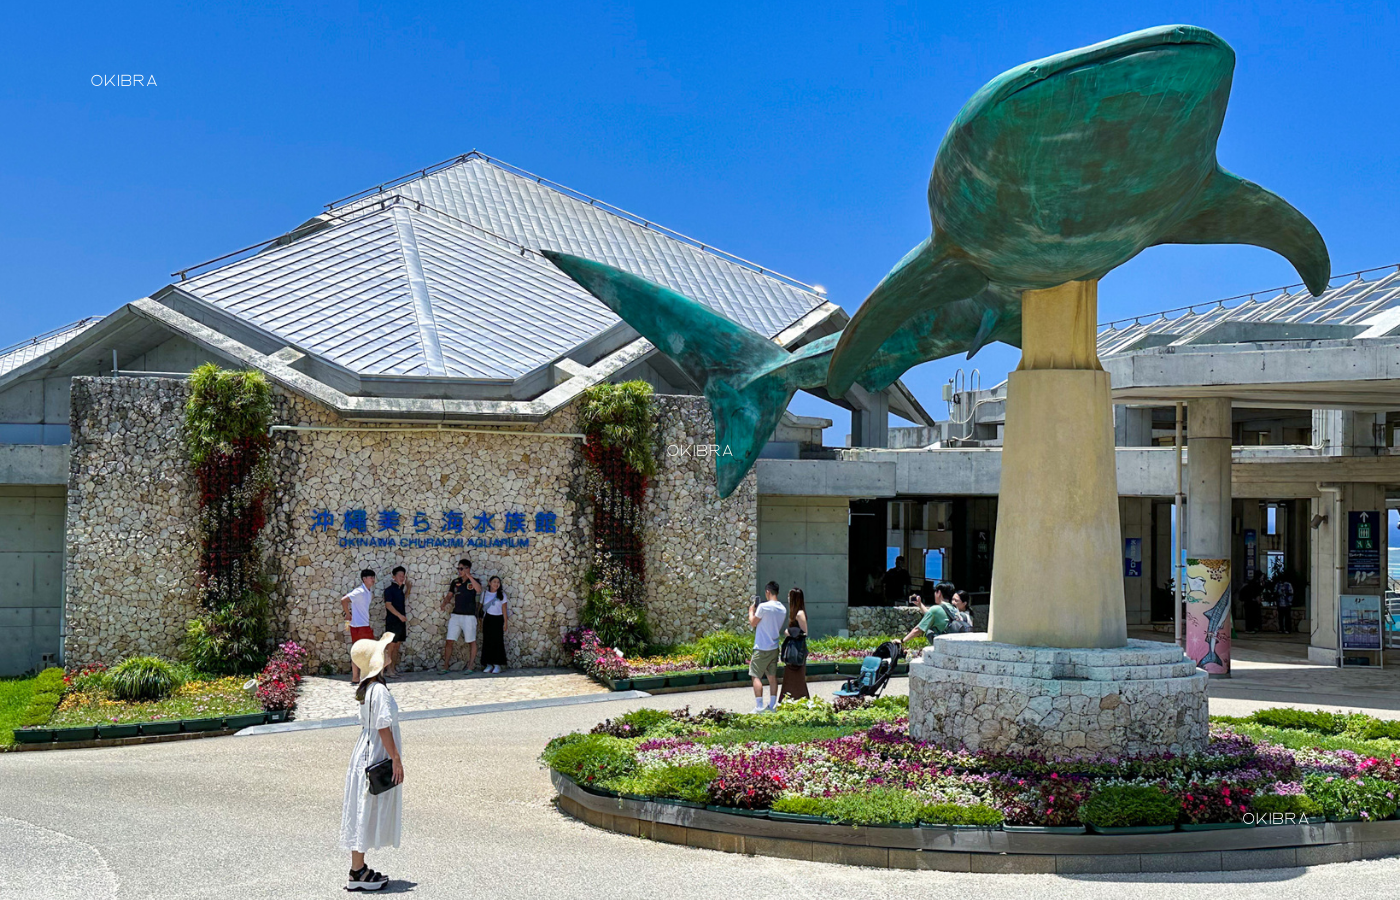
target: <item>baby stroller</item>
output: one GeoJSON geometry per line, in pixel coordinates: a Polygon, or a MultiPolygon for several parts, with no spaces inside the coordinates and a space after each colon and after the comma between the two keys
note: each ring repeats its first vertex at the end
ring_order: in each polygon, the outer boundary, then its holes
{"type": "Polygon", "coordinates": [[[875,649],[872,655],[865,657],[858,676],[845,682],[842,687],[833,692],[835,697],[879,697],[891,678],[897,664],[905,655],[901,645],[896,642],[885,642],[875,649]]]}

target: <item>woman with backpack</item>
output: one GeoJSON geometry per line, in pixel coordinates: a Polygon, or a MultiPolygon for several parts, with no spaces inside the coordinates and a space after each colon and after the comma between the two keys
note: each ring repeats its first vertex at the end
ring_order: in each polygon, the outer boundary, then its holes
{"type": "Polygon", "coordinates": [[[806,641],[808,628],[803,590],[793,587],[788,594],[788,610],[787,633],[781,648],[780,658],[784,664],[780,701],[786,699],[800,700],[809,698],[805,672],[808,651],[806,641]]]}

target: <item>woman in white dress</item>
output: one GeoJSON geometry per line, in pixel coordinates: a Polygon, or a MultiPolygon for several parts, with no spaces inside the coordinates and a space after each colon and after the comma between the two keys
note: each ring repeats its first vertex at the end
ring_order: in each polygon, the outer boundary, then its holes
{"type": "Polygon", "coordinates": [[[399,846],[401,832],[403,768],[400,753],[401,744],[397,705],[383,679],[387,645],[393,638],[393,633],[387,633],[378,640],[359,639],[352,647],[352,660],[363,676],[356,695],[360,703],[361,733],[353,751],[346,777],[340,847],[350,852],[351,866],[347,889],[353,891],[379,890],[388,883],[388,877],[369,868],[364,859],[367,850],[399,846]],[[394,787],[377,795],[370,793],[365,768],[387,758],[392,759],[394,787]]]}

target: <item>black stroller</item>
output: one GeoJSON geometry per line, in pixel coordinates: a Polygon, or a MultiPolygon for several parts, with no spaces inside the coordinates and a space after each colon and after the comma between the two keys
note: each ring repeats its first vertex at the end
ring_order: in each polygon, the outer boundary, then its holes
{"type": "Polygon", "coordinates": [[[904,657],[904,651],[899,643],[890,641],[883,643],[864,659],[858,676],[847,681],[833,695],[837,697],[865,697],[876,698],[882,693],[894,672],[896,666],[904,657]]]}

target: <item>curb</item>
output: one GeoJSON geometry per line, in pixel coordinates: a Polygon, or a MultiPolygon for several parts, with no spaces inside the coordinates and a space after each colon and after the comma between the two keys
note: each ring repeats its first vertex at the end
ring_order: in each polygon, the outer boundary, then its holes
{"type": "MultiPolygon", "coordinates": [[[[640,690],[595,694],[589,694],[560,698],[548,698],[404,712],[399,715],[400,722],[557,707],[648,698],[651,694],[640,690]]],[[[292,721],[282,723],[252,726],[236,732],[236,736],[262,735],[347,727],[360,727],[361,723],[357,716],[328,719],[292,721]]]]}

